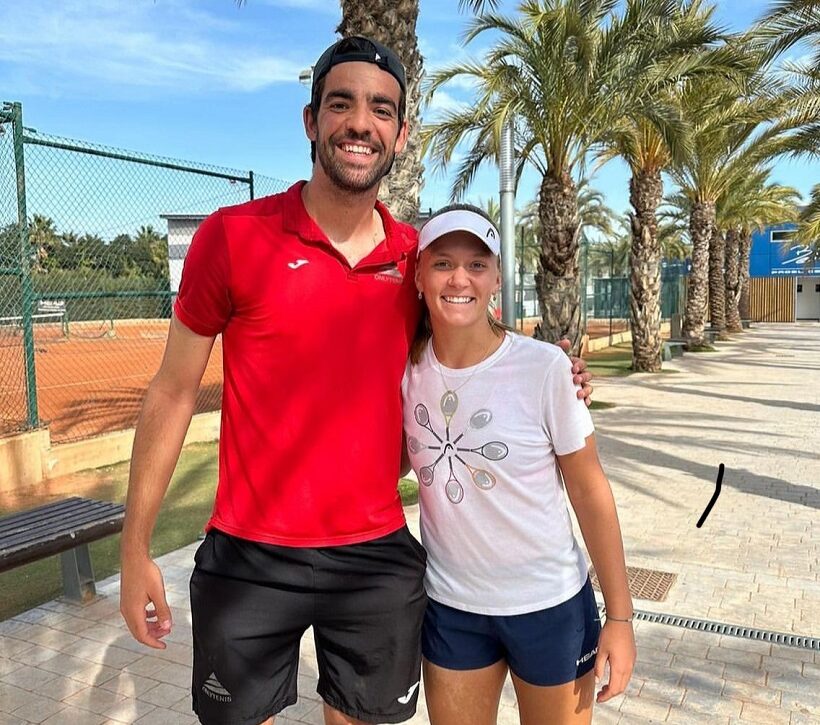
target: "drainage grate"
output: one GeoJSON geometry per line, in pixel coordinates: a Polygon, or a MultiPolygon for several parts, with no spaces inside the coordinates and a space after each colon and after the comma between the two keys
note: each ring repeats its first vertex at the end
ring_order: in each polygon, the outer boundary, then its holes
{"type": "Polygon", "coordinates": [[[761,641],[798,648],[820,651],[820,638],[783,633],[735,625],[724,624],[715,621],[651,612],[643,610],[635,610],[635,619],[711,633],[761,641]]]}
{"type": "MultiPolygon", "coordinates": [[[[627,571],[629,589],[633,598],[642,599],[655,602],[665,601],[669,591],[676,580],[677,575],[673,573],[628,566],[627,571]]],[[[590,576],[593,587],[600,591],[600,586],[595,570],[591,567],[590,576]]]]}

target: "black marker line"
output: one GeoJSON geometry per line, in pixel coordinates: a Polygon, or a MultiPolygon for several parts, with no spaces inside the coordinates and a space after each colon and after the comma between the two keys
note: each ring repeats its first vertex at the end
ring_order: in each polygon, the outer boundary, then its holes
{"type": "Polygon", "coordinates": [[[721,492],[722,483],[725,467],[723,463],[719,463],[719,468],[715,491],[711,499],[696,525],[700,529],[711,511],[721,492]]]}

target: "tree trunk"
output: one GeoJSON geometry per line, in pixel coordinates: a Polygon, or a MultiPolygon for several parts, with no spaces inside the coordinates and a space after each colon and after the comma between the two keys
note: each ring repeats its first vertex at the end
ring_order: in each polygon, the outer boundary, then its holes
{"type": "Polygon", "coordinates": [[[719,338],[725,336],[726,323],[725,310],[725,278],[724,274],[725,254],[725,240],[724,233],[715,225],[712,230],[709,249],[709,297],[710,319],[712,328],[716,330],[719,338]]]}
{"type": "Polygon", "coordinates": [[[420,84],[423,72],[423,60],[418,48],[416,27],[419,11],[419,0],[341,0],[342,20],[336,31],[344,36],[357,35],[369,37],[390,47],[397,53],[405,66],[407,85],[407,103],[408,141],[402,153],[397,156],[393,169],[381,183],[380,197],[397,219],[414,224],[418,215],[423,169],[421,157],[419,106],[420,96],[420,84]]]}
{"type": "Polygon", "coordinates": [[[740,230],[739,243],[739,256],[740,264],[739,268],[740,278],[740,288],[739,311],[741,320],[747,320],[751,319],[750,312],[749,289],[750,267],[750,255],[752,240],[751,231],[745,228],[740,230]]]}
{"type": "Polygon", "coordinates": [[[661,251],[657,231],[656,210],[662,198],[663,188],[660,170],[652,172],[639,172],[630,178],[630,201],[635,211],[630,216],[632,235],[629,263],[630,275],[630,308],[633,358],[632,365],[634,370],[644,372],[659,372],[661,368],[661,338],[660,334],[661,314],[660,294],[661,290],[661,251]]]}
{"type": "Polygon", "coordinates": [[[741,320],[739,311],[740,287],[739,234],[737,228],[729,228],[726,233],[725,262],[725,310],[727,331],[733,333],[742,332],[741,320]]]}
{"type": "Polygon", "coordinates": [[[715,221],[716,207],[714,202],[696,201],[692,207],[689,223],[690,238],[692,243],[692,270],[689,276],[683,334],[690,347],[704,346],[704,330],[707,307],[710,241],[715,221]]]}
{"type": "Polygon", "coordinates": [[[577,189],[568,172],[564,171],[559,179],[546,176],[542,179],[539,202],[539,214],[542,233],[539,266],[535,279],[542,320],[536,327],[534,337],[555,343],[564,337],[570,340],[573,354],[579,354],[581,340],[580,317],[579,240],[580,228],[577,203],[577,189]]]}

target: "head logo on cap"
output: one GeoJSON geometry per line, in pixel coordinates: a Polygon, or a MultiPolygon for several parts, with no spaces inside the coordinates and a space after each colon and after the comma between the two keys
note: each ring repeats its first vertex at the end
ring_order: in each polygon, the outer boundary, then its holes
{"type": "Polygon", "coordinates": [[[419,234],[418,254],[438,239],[453,232],[467,232],[483,243],[493,255],[500,255],[499,233],[492,221],[481,208],[465,204],[456,204],[444,208],[433,214],[422,227],[419,234]]]}
{"type": "Polygon", "coordinates": [[[374,60],[377,61],[381,60],[381,57],[378,52],[377,53],[376,51],[374,60]]]}

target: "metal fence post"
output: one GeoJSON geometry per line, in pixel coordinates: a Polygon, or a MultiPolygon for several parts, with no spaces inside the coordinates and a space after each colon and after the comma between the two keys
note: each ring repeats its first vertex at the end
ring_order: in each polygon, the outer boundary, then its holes
{"type": "Polygon", "coordinates": [[[524,259],[525,249],[525,230],[521,226],[520,234],[519,278],[518,315],[520,321],[520,328],[523,332],[524,326],[524,320],[525,312],[524,299],[525,293],[524,289],[525,271],[524,259]]]}
{"type": "Polygon", "coordinates": [[[614,249],[610,244],[610,274],[608,288],[609,295],[608,299],[609,313],[609,344],[612,345],[613,320],[614,302],[614,249]]]}
{"type": "Polygon", "coordinates": [[[255,199],[254,177],[254,173],[251,169],[248,176],[249,192],[250,199],[251,201],[255,199]]]}
{"type": "Polygon", "coordinates": [[[581,256],[582,262],[582,286],[580,298],[581,302],[581,331],[582,335],[587,333],[587,296],[588,274],[588,248],[589,244],[585,234],[582,237],[582,252],[581,256]]]}
{"type": "Polygon", "coordinates": [[[18,220],[20,247],[20,267],[22,302],[22,323],[27,394],[27,424],[30,429],[38,428],[40,424],[39,420],[36,383],[35,354],[33,322],[33,312],[35,297],[31,274],[31,253],[27,219],[22,108],[21,102],[13,102],[11,106],[11,119],[16,179],[18,220]]]}

